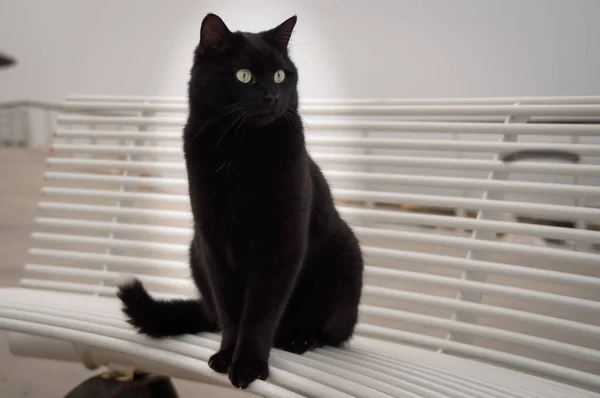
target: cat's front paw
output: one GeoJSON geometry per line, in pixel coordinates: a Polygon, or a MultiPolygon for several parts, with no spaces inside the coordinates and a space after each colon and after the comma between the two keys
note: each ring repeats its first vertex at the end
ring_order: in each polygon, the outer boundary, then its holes
{"type": "Polygon", "coordinates": [[[256,379],[266,380],[269,374],[268,362],[253,358],[249,359],[241,358],[231,364],[229,371],[229,378],[233,386],[237,388],[245,389],[256,379]]]}
{"type": "Polygon", "coordinates": [[[231,363],[233,355],[233,350],[225,349],[226,350],[221,350],[211,356],[208,362],[209,366],[216,372],[221,373],[228,373],[231,363]]]}

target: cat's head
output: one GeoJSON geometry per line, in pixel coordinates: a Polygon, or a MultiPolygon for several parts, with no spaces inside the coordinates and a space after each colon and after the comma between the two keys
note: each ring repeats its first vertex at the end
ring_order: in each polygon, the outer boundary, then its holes
{"type": "Polygon", "coordinates": [[[298,104],[297,83],[298,79],[297,70],[288,55],[288,45],[296,20],[295,15],[273,29],[259,33],[231,32],[218,15],[209,14],[203,19],[200,35],[200,41],[196,49],[189,87],[190,106],[199,106],[214,112],[226,114],[231,110],[230,116],[245,117],[247,121],[259,124],[266,124],[284,115],[286,111],[296,110],[298,104]]]}

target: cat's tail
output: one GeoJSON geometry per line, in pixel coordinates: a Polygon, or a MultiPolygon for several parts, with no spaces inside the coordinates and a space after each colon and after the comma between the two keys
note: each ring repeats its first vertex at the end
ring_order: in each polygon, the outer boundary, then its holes
{"type": "Polygon", "coordinates": [[[135,279],[119,286],[117,295],[121,300],[123,304],[122,310],[127,317],[128,322],[136,328],[140,333],[156,338],[198,333],[204,331],[217,331],[217,321],[208,319],[206,312],[200,299],[157,300],[151,297],[139,280],[135,279]]]}

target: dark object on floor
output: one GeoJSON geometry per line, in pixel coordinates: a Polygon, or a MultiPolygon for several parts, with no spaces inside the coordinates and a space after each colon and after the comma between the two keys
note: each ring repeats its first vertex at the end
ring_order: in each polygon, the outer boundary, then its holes
{"type": "Polygon", "coordinates": [[[557,150],[525,150],[521,151],[517,151],[506,154],[501,158],[505,162],[512,162],[521,160],[534,159],[551,159],[564,160],[573,163],[579,163],[580,158],[578,154],[572,152],[557,150]]]}
{"type": "MultiPolygon", "coordinates": [[[[557,227],[564,228],[572,228],[570,229],[576,228],[575,222],[571,221],[554,220],[531,218],[533,217],[521,217],[521,216],[517,218],[519,222],[524,223],[540,225],[557,227]]],[[[567,243],[560,239],[544,238],[544,240],[550,243],[563,245],[567,243]]]]}
{"type": "Polygon", "coordinates": [[[12,66],[16,63],[16,60],[4,54],[0,53],[0,68],[12,66]]]}
{"type": "MultiPolygon", "coordinates": [[[[573,152],[558,150],[523,150],[505,154],[501,159],[505,162],[511,162],[530,159],[549,159],[564,160],[571,163],[579,163],[580,159],[580,155],[573,152]]],[[[575,228],[575,223],[569,221],[539,220],[528,218],[518,217],[519,222],[559,227],[564,228],[575,228]]],[[[556,244],[565,244],[566,242],[562,240],[548,238],[544,238],[545,241],[556,244]]]]}
{"type": "Polygon", "coordinates": [[[95,376],[83,382],[65,396],[64,398],[177,398],[179,397],[170,379],[166,377],[148,374],[136,374],[132,380],[121,381],[117,378],[100,375],[95,376]]]}

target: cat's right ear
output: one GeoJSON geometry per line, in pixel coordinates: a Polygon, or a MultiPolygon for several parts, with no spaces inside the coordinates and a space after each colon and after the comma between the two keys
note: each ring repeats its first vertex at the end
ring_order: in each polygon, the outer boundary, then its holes
{"type": "Polygon", "coordinates": [[[214,14],[210,13],[204,19],[202,23],[201,30],[200,46],[204,50],[210,52],[214,51],[217,52],[224,51],[232,45],[233,39],[233,35],[227,27],[221,18],[214,14]]]}

